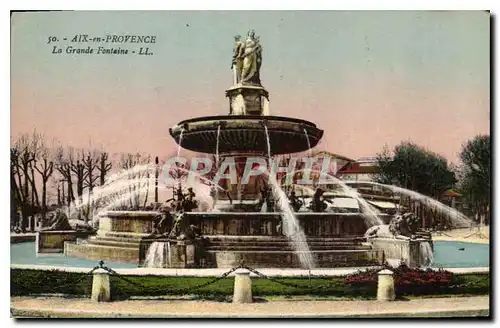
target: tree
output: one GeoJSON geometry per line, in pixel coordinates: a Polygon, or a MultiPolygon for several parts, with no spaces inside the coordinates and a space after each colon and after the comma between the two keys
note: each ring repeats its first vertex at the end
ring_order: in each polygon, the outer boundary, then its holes
{"type": "Polygon", "coordinates": [[[43,136],[39,134],[39,138],[38,149],[36,154],[35,165],[34,163],[35,168],[40,175],[41,179],[42,187],[42,202],[41,206],[42,212],[42,218],[45,219],[47,211],[47,185],[49,180],[53,173],[54,164],[52,160],[52,153],[50,149],[45,145],[45,141],[43,136]]]}
{"type": "Polygon", "coordinates": [[[461,178],[459,188],[463,196],[463,200],[472,210],[473,214],[480,218],[485,217],[487,223],[489,219],[491,210],[490,205],[491,201],[490,197],[491,191],[491,151],[490,136],[486,135],[479,135],[474,138],[464,143],[459,157],[461,162],[460,171],[461,178]]]}
{"type": "Polygon", "coordinates": [[[22,209],[23,205],[25,201],[21,192],[21,175],[19,167],[19,150],[13,146],[10,151],[10,173],[11,195],[11,229],[18,225],[23,223],[17,221],[18,219],[17,217],[18,209],[22,209]]]}
{"type": "Polygon", "coordinates": [[[32,219],[32,231],[34,228],[34,215],[38,207],[38,195],[36,189],[34,171],[35,153],[36,155],[37,143],[36,138],[32,138],[27,134],[22,134],[17,140],[11,150],[11,179],[14,183],[14,193],[18,193],[16,195],[21,211],[21,228],[22,232],[25,232],[28,225],[28,221],[31,216],[32,219]]]}
{"type": "MultiPolygon", "coordinates": [[[[68,207],[75,199],[73,191],[73,187],[72,172],[71,168],[73,163],[73,149],[69,148],[65,150],[61,145],[55,150],[55,157],[56,169],[60,174],[63,178],[62,180],[66,182],[67,186],[66,190],[67,196],[66,200],[68,207]]],[[[64,197],[64,185],[63,187],[63,199],[64,197]]]]}
{"type": "Polygon", "coordinates": [[[378,182],[386,184],[394,184],[404,188],[413,190],[425,195],[436,198],[440,197],[443,192],[451,188],[457,181],[455,177],[455,173],[451,170],[445,158],[424,148],[410,142],[402,142],[394,148],[392,155],[387,146],[384,147],[381,153],[377,154],[377,162],[380,171],[374,179],[378,182]]]}
{"type": "Polygon", "coordinates": [[[120,166],[127,172],[127,178],[129,181],[127,186],[128,192],[128,198],[130,209],[138,209],[146,207],[149,194],[150,177],[151,173],[150,170],[151,156],[138,153],[134,154],[126,153],[128,154],[122,154],[120,160],[120,166]],[[145,165],[143,169],[138,169],[136,168],[141,165],[145,165]],[[141,195],[144,194],[144,197],[141,201],[141,195]]]}
{"type": "Polygon", "coordinates": [[[92,205],[91,196],[93,190],[99,177],[96,173],[98,158],[98,152],[89,150],[83,157],[82,160],[85,172],[84,179],[84,188],[87,188],[88,192],[88,200],[87,209],[85,215],[85,220],[88,221],[91,215],[91,209],[92,205]]]}
{"type": "Polygon", "coordinates": [[[102,186],[105,184],[105,180],[107,173],[111,170],[112,166],[112,163],[107,160],[109,156],[107,152],[102,151],[99,155],[98,166],[97,164],[97,169],[99,172],[99,176],[100,186],[102,186]]]}
{"type": "Polygon", "coordinates": [[[76,177],[76,187],[78,202],[82,203],[82,197],[85,186],[85,181],[87,178],[89,172],[85,170],[85,166],[82,161],[85,159],[85,155],[83,149],[78,152],[76,163],[73,161],[72,152],[70,152],[70,158],[69,156],[71,171],[76,177]]]}

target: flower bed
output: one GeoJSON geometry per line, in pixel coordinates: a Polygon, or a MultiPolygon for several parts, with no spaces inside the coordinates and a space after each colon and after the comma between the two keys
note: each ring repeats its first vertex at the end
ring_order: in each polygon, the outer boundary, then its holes
{"type": "MultiPolygon", "coordinates": [[[[486,284],[486,279],[481,280],[482,284],[478,284],[478,279],[471,280],[467,277],[475,275],[466,275],[458,276],[448,271],[440,269],[441,270],[410,268],[405,265],[402,265],[397,268],[386,267],[394,273],[396,296],[415,295],[456,294],[462,293],[464,294],[481,292],[488,293],[489,289],[489,275],[486,284]]],[[[378,270],[370,269],[365,271],[361,271],[347,276],[344,281],[346,285],[356,288],[364,288],[368,287],[376,288],[378,277],[378,270]]]]}

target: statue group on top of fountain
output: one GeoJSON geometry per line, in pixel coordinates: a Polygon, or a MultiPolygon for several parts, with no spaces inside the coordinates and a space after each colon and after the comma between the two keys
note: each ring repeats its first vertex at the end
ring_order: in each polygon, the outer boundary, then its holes
{"type": "Polygon", "coordinates": [[[241,41],[241,36],[239,35],[235,36],[235,46],[233,50],[233,56],[231,66],[232,71],[233,69],[233,81],[234,85],[239,84],[249,84],[260,85],[260,69],[262,62],[262,47],[259,40],[259,37],[255,36],[255,32],[252,28],[247,34],[247,38],[245,41],[241,41]]]}

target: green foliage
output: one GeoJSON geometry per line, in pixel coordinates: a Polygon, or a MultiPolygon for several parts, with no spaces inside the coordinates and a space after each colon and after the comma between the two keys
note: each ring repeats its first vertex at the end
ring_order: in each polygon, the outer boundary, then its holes
{"type": "Polygon", "coordinates": [[[462,147],[460,155],[461,164],[460,168],[461,178],[459,189],[463,196],[463,202],[467,204],[472,209],[474,213],[484,214],[489,212],[491,187],[491,153],[490,136],[484,135],[479,135],[472,139],[467,141],[462,147]]]}
{"type": "MultiPolygon", "coordinates": [[[[274,281],[262,278],[252,278],[252,290],[254,296],[295,296],[299,295],[330,296],[354,299],[374,299],[376,295],[376,280],[369,283],[350,284],[345,282],[345,277],[314,277],[310,279],[306,277],[301,278],[278,278],[280,282],[299,286],[285,286],[274,281]]],[[[45,271],[25,269],[11,269],[11,295],[20,296],[38,294],[62,294],[82,296],[88,296],[91,292],[92,276],[80,273],[70,273],[58,271],[45,271]]],[[[110,280],[113,298],[120,299],[136,296],[147,296],[186,295],[182,292],[176,293],[175,290],[183,290],[212,280],[212,277],[174,277],[152,276],[126,276],[129,280],[140,285],[135,285],[112,276],[110,280]]],[[[446,286],[439,291],[449,294],[489,294],[489,275],[463,275],[454,280],[452,286],[446,286]]],[[[202,299],[217,300],[222,301],[227,300],[233,295],[234,278],[224,278],[208,286],[187,293],[202,299]]],[[[419,294],[434,294],[428,289],[422,290],[419,294]]],[[[415,295],[414,291],[407,294],[415,295]]]]}
{"type": "Polygon", "coordinates": [[[92,276],[86,276],[82,274],[66,272],[55,270],[47,271],[23,269],[11,269],[11,295],[19,295],[42,294],[48,293],[76,295],[90,295],[91,292],[92,276]]]}
{"type": "MultiPolygon", "coordinates": [[[[403,265],[397,268],[387,268],[392,271],[395,282],[396,297],[410,296],[437,295],[479,295],[488,294],[490,289],[490,282],[489,275],[481,274],[456,275],[451,272],[444,270],[438,270],[410,268],[403,265]]],[[[351,286],[376,288],[379,269],[369,269],[349,275],[345,278],[345,284],[351,286]]]]}
{"type": "Polygon", "coordinates": [[[455,173],[451,171],[445,158],[424,148],[410,142],[402,142],[393,149],[393,156],[386,145],[381,152],[377,156],[377,162],[381,172],[376,176],[376,180],[381,183],[389,184],[393,184],[416,191],[425,195],[437,198],[445,191],[453,186],[456,182],[455,173]]]}

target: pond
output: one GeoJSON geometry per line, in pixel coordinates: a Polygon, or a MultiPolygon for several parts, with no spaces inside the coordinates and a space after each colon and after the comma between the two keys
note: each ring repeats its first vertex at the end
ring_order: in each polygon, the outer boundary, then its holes
{"type": "MultiPolygon", "coordinates": [[[[479,267],[489,267],[489,245],[463,242],[437,241],[434,244],[434,261],[431,267],[454,268],[479,267]]],[[[22,243],[11,244],[11,264],[25,264],[48,265],[68,267],[85,267],[89,268],[97,265],[96,261],[66,257],[61,254],[37,257],[35,251],[35,242],[24,242],[22,243]]],[[[134,268],[138,265],[120,263],[106,262],[106,265],[112,268],[134,268]]]]}
{"type": "Polygon", "coordinates": [[[441,241],[434,241],[434,261],[432,265],[433,267],[454,268],[479,267],[489,267],[490,246],[487,244],[481,244],[465,242],[441,241]]]}

